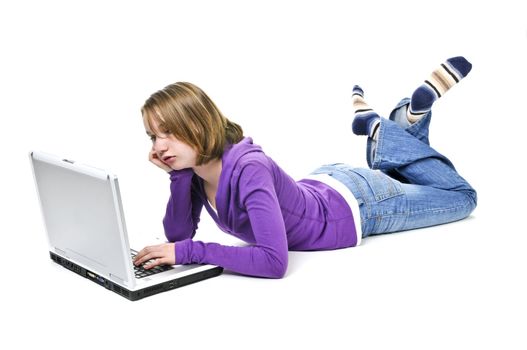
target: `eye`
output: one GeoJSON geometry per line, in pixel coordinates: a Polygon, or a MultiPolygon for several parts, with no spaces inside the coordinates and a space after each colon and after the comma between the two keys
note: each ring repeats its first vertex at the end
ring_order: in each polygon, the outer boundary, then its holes
{"type": "Polygon", "coordinates": [[[149,135],[150,140],[153,142],[157,141],[156,140],[156,135],[149,135]]]}
{"type": "Polygon", "coordinates": [[[171,133],[168,127],[164,124],[160,124],[159,126],[159,130],[163,135],[167,135],[171,134],[171,133]]]}

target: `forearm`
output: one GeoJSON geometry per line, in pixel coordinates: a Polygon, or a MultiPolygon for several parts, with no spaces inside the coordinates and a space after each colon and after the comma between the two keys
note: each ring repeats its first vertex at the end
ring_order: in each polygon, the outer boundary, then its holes
{"type": "Polygon", "coordinates": [[[193,241],[189,239],[175,243],[176,264],[210,264],[220,266],[227,270],[245,275],[272,278],[282,278],[287,270],[288,258],[287,248],[279,250],[273,247],[255,246],[238,247],[221,245],[217,243],[206,243],[199,241],[193,241]]]}
{"type": "Polygon", "coordinates": [[[196,230],[199,219],[199,214],[201,210],[201,204],[192,197],[192,181],[193,173],[191,169],[185,169],[183,170],[170,172],[170,197],[167,206],[166,212],[163,221],[165,232],[168,241],[173,242],[192,237],[196,230]]]}

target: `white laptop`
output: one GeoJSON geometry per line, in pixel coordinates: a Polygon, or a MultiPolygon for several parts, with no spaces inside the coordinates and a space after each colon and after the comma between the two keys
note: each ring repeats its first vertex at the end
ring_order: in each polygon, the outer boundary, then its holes
{"type": "Polygon", "coordinates": [[[132,255],[137,252],[130,249],[117,176],[109,172],[44,153],[34,151],[30,153],[30,158],[49,243],[50,258],[60,265],[130,300],[136,300],[212,277],[220,275],[224,268],[211,265],[186,265],[160,266],[147,270],[142,267],[135,267],[132,262],[132,255]]]}

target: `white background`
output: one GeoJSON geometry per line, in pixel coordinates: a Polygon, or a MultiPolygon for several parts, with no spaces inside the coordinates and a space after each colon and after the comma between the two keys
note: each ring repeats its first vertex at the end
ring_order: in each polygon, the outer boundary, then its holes
{"type": "MultiPolygon", "coordinates": [[[[1,119],[0,244],[5,271],[1,282],[2,348],[51,347],[55,348],[138,347],[297,348],[484,348],[525,349],[526,309],[525,267],[527,262],[524,220],[525,182],[521,167],[524,162],[525,88],[527,53],[527,24],[519,1],[441,2],[309,1],[266,1],[259,2],[239,1],[3,1],[0,6],[0,85],[1,119]],[[470,75],[435,104],[431,135],[432,146],[448,156],[479,193],[479,206],[470,218],[453,224],[366,239],[361,247],[327,252],[291,252],[286,278],[271,280],[229,274],[133,303],[51,263],[26,153],[35,148],[118,173],[130,235],[148,239],[162,234],[161,220],[168,195],[168,177],[147,161],[149,142],[141,125],[140,106],[150,94],[175,81],[190,81],[204,89],[227,117],[243,126],[245,132],[297,180],[320,164],[339,161],[365,166],[364,139],[351,134],[351,87],[358,83],[365,89],[367,101],[385,116],[400,98],[409,95],[446,58],[463,54],[474,64],[470,75]]],[[[205,212],[197,239],[233,244],[237,241],[218,231],[205,212]]]]}

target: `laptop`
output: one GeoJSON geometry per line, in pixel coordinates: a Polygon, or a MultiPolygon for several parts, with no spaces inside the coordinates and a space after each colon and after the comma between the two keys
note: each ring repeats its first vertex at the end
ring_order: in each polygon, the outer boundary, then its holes
{"type": "Polygon", "coordinates": [[[109,172],[45,153],[33,151],[30,156],[37,192],[48,238],[50,258],[56,263],[130,300],[136,300],[220,275],[224,271],[222,267],[211,265],[186,265],[158,266],[148,270],[141,266],[137,267],[132,264],[132,256],[138,252],[130,248],[117,177],[109,172]]]}

